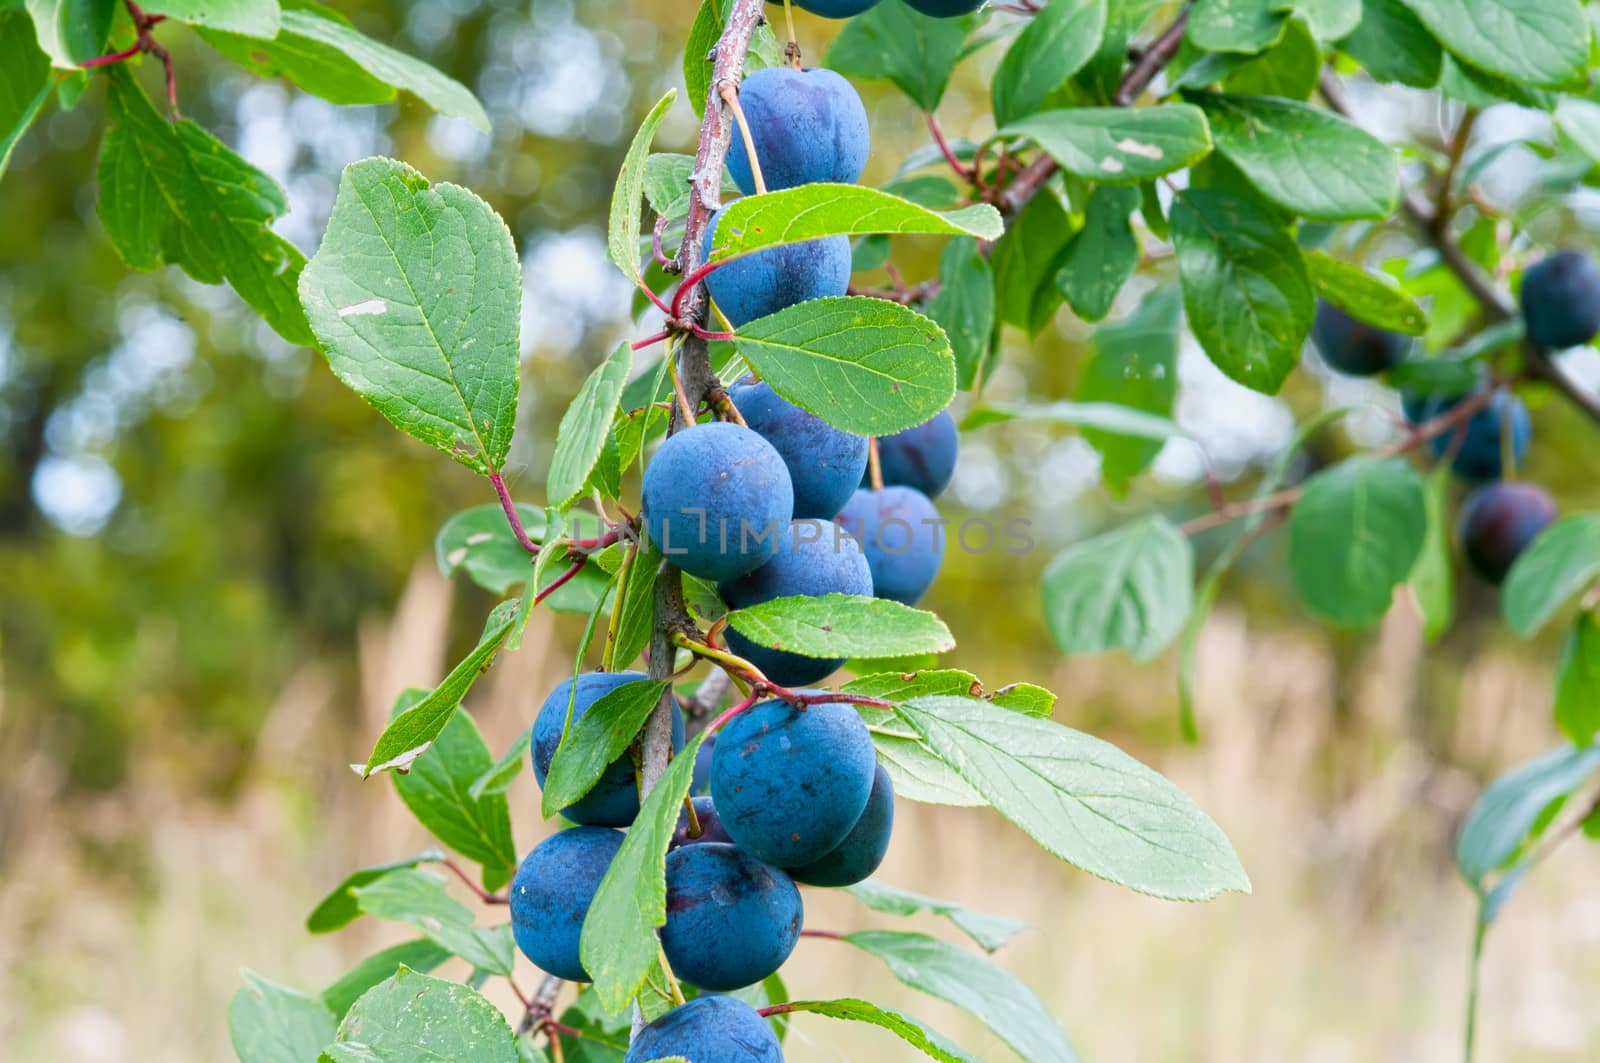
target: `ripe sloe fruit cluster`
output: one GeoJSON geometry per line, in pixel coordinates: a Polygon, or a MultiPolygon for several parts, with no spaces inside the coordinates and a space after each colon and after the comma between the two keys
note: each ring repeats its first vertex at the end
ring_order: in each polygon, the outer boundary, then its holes
{"type": "MultiPolygon", "coordinates": [[[[646,531],[667,559],[689,574],[711,581],[732,610],[782,597],[845,594],[917,602],[935,577],[944,548],[932,500],[951,480],[958,452],[956,425],[948,413],[878,443],[883,490],[871,489],[870,440],[841,431],[752,378],[730,386],[728,396],[745,423],[707,421],[673,434],[658,449],[643,474],[642,507],[646,531]]],[[[681,814],[666,857],[667,915],[659,939],[675,976],[706,995],[757,984],[783,965],[798,941],[805,913],[798,885],[850,886],[870,876],[885,856],[894,820],[894,789],[855,706],[826,699],[800,706],[776,698],[756,703],[726,722],[697,758],[691,809],[681,814]]],[[[583,980],[578,944],[582,923],[605,874],[640,806],[632,761],[626,756],[609,766],[591,792],[562,812],[577,825],[544,841],[524,859],[509,897],[516,940],[525,954],[549,973],[583,980]]],[[[820,181],[855,181],[867,162],[868,134],[864,108],[850,83],[830,71],[773,68],[750,75],[739,95],[767,189],[820,181]]],[[[707,273],[707,287],[719,311],[736,326],[809,299],[846,294],[850,268],[849,240],[841,237],[763,250],[707,273]]],[[[629,1062],[679,1054],[698,1063],[776,1063],[783,1055],[767,1021],[746,1005],[726,997],[701,995],[647,1026],[628,1051],[629,1062]]],[[[534,723],[532,757],[541,785],[568,728],[610,691],[643,675],[595,673],[557,686],[534,723]]],[[[729,629],[727,646],[783,688],[816,683],[844,663],[763,647],[729,629]]],[[[742,190],[754,191],[756,169],[736,135],[728,164],[742,190]]],[[[804,0],[806,9],[842,17],[864,10],[873,0],[804,0]]],[[[707,255],[719,240],[720,211],[707,229],[707,255]]],[[[674,748],[682,746],[682,720],[675,720],[674,748]]]]}
{"type": "MultiPolygon", "coordinates": [[[[1536,485],[1505,481],[1507,458],[1513,470],[1523,463],[1532,442],[1531,414],[1520,398],[1505,389],[1483,399],[1484,382],[1471,389],[1402,393],[1402,407],[1410,422],[1420,425],[1445,415],[1467,401],[1482,403],[1467,419],[1427,441],[1436,460],[1448,459],[1456,476],[1478,487],[1463,502],[1457,535],[1467,564],[1484,580],[1495,585],[1503,581],[1518,556],[1556,517],[1556,505],[1548,493],[1536,485]]],[[[1523,276],[1520,296],[1525,338],[1544,353],[1588,343],[1600,332],[1600,267],[1589,253],[1564,249],[1530,266],[1523,276]]],[[[1412,339],[1367,323],[1328,303],[1319,303],[1311,339],[1329,368],[1348,375],[1373,376],[1396,367],[1411,353],[1412,339]]]]}

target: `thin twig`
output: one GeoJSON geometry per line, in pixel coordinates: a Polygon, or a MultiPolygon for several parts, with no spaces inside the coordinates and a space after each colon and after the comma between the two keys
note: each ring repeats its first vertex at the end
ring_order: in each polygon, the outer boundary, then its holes
{"type": "Polygon", "coordinates": [[[537,555],[541,547],[530,539],[523,525],[507,486],[501,473],[497,470],[491,473],[489,479],[494,487],[514,536],[519,545],[530,554],[537,555]]]}
{"type": "Polygon", "coordinates": [[[446,859],[441,861],[441,865],[456,875],[478,898],[483,904],[500,905],[510,903],[505,895],[491,893],[485,890],[458,864],[452,860],[446,859]]]}

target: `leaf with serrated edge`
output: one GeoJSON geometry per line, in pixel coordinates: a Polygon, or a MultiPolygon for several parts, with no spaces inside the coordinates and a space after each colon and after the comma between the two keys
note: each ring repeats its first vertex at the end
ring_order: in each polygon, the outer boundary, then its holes
{"type": "Polygon", "coordinates": [[[729,623],[736,631],[760,645],[810,657],[825,658],[857,656],[883,657],[942,652],[954,648],[954,640],[945,624],[935,615],[891,600],[829,593],[818,597],[799,596],[781,597],[728,613],[729,623]]]}
{"type": "Polygon", "coordinates": [[[141,7],[147,14],[162,15],[177,21],[269,40],[277,36],[282,26],[283,16],[278,0],[145,0],[141,7]]]}
{"type": "Polygon", "coordinates": [[[288,211],[285,194],[279,185],[189,119],[173,122],[158,112],[124,66],[106,70],[111,86],[108,98],[110,122],[102,144],[98,172],[100,217],[117,253],[130,268],[149,272],[173,263],[201,283],[218,284],[225,281],[286,340],[307,345],[313,338],[295,291],[306,260],[297,248],[269,228],[274,219],[288,211]]]}
{"type": "Polygon", "coordinates": [[[951,902],[939,900],[894,887],[875,879],[868,880],[846,887],[845,891],[875,911],[901,916],[910,916],[924,912],[947,918],[987,952],[992,953],[1003,947],[1018,933],[1028,928],[1029,924],[1002,916],[972,910],[951,902]]]}
{"type": "Polygon", "coordinates": [[[1154,771],[1105,741],[1048,721],[1031,718],[975,699],[929,696],[900,705],[897,712],[939,758],[952,766],[984,799],[1054,855],[1094,875],[1149,895],[1175,900],[1208,900],[1224,891],[1248,892],[1251,884],[1226,836],[1180,789],[1154,771]]]}
{"type": "Polygon", "coordinates": [[[608,691],[574,722],[569,723],[559,744],[543,786],[542,813],[548,818],[586,795],[612,762],[624,754],[668,686],[667,681],[639,680],[608,691]]]}
{"type": "Polygon", "coordinates": [[[1368,324],[1407,335],[1420,336],[1427,331],[1427,319],[1422,309],[1387,276],[1374,274],[1318,251],[1310,251],[1304,256],[1312,282],[1321,297],[1368,324]]]}
{"type": "Polygon", "coordinates": [[[989,240],[999,239],[1005,229],[997,209],[985,203],[941,213],[886,192],[858,185],[814,183],[742,198],[725,208],[719,219],[710,262],[723,262],[745,256],[763,248],[839,235],[900,234],[963,235],[989,240]]]}
{"type": "Polygon", "coordinates": [[[809,300],[740,326],[734,342],[739,353],[778,394],[844,431],[862,435],[887,436],[924,423],[948,406],[955,393],[955,365],[948,339],[936,323],[908,308],[887,300],[847,296],[809,300]]]}
{"type": "Polygon", "coordinates": [[[611,427],[621,393],[632,367],[631,345],[623,340],[611,353],[606,360],[589,375],[561,419],[547,483],[548,496],[553,504],[567,505],[581,492],[600,455],[611,427]]]}
{"type": "Polygon", "coordinates": [[[1558,88],[1582,82],[1589,57],[1590,29],[1580,0],[1406,0],[1406,4],[1451,51],[1472,65],[1497,75],[1538,86],[1558,88]]]}
{"type": "Polygon", "coordinates": [[[1171,211],[1172,234],[1189,326],[1214,365],[1238,383],[1265,394],[1276,394],[1296,365],[1314,316],[1315,296],[1300,250],[1258,204],[1215,190],[1197,189],[1180,193],[1171,211]]]}
{"type": "Polygon", "coordinates": [[[435,848],[430,848],[414,856],[353,872],[319,902],[306,921],[306,929],[313,934],[325,933],[340,929],[359,918],[360,912],[351,891],[357,887],[367,884],[392,871],[414,867],[420,864],[438,862],[444,858],[443,853],[435,848]]]}
{"type": "Polygon", "coordinates": [[[1502,598],[1503,610],[1507,624],[1520,635],[1528,638],[1544,625],[1564,603],[1590,586],[1600,575],[1600,512],[1586,512],[1563,518],[1544,530],[1517,559],[1507,576],[1502,598]]]}
{"type": "Polygon", "coordinates": [[[384,949],[367,957],[317,996],[337,1016],[342,1017],[356,1000],[369,989],[395,974],[401,965],[426,974],[452,958],[450,952],[423,937],[384,949]]]}
{"type": "Polygon", "coordinates": [[[1179,633],[1192,607],[1193,552],[1185,535],[1159,514],[1124,526],[1104,535],[1072,546],[1051,560],[1041,579],[1046,618],[1058,646],[1067,654],[1100,652],[1109,649],[1122,649],[1141,662],[1163,651],[1179,633]]]}
{"type": "Polygon", "coordinates": [[[614,188],[610,206],[607,246],[608,257],[633,283],[642,284],[639,249],[640,221],[640,207],[645,177],[644,163],[656,130],[677,97],[677,89],[669,89],[650,111],[636,132],[624,157],[614,188]]]}
{"type": "Polygon", "coordinates": [[[1398,165],[1393,150],[1343,117],[1291,100],[1192,92],[1185,97],[1204,108],[1217,151],[1235,165],[1264,197],[1281,207],[1306,218],[1328,220],[1386,217],[1394,211],[1400,192],[1398,165]]]}
{"type": "Polygon", "coordinates": [[[512,1031],[498,1008],[469,986],[425,975],[402,966],[396,974],[359,997],[339,1026],[336,1042],[323,1050],[334,1063],[420,1063],[424,1060],[471,1061],[475,1063],[517,1063],[518,1055],[512,1031]],[[420,1045],[426,1045],[426,1056],[418,1055],[420,1045]]]}
{"type": "Polygon", "coordinates": [[[929,1058],[945,1063],[980,1063],[979,1060],[914,1018],[860,999],[845,998],[836,1000],[791,1002],[781,1006],[788,1012],[806,1012],[838,1019],[869,1023],[896,1035],[929,1058]]]}
{"type": "Polygon", "coordinates": [[[659,946],[655,932],[666,920],[665,862],[667,847],[692,778],[694,762],[705,735],[693,738],[672,760],[667,771],[648,795],[593,898],[580,937],[580,958],[602,1004],[610,1011],[622,1011],[638,992],[651,968],[658,962],[659,946]]]}
{"type": "Polygon", "coordinates": [[[1332,623],[1367,628],[1387,614],[1395,587],[1408,578],[1423,548],[1428,527],[1422,477],[1405,460],[1358,456],[1312,476],[1290,514],[1288,552],[1290,570],[1297,592],[1309,608],[1332,623]]]}
{"type": "Polygon", "coordinates": [[[477,967],[493,974],[510,975],[515,949],[506,925],[494,928],[476,926],[472,911],[448,895],[446,878],[418,869],[404,869],[394,871],[352,891],[362,912],[378,919],[404,923],[421,932],[425,937],[477,967]]]}
{"type": "Polygon", "coordinates": [[[446,183],[432,185],[414,169],[390,159],[371,158],[346,166],[322,245],[299,279],[300,298],[333,372],[398,427],[484,475],[498,470],[505,461],[514,428],[520,365],[521,271],[509,230],[489,205],[464,188],[446,183]]]}
{"type": "Polygon", "coordinates": [[[458,706],[427,751],[412,764],[410,772],[391,774],[401,800],[424,827],[442,843],[483,866],[484,888],[493,891],[508,883],[517,861],[507,800],[502,793],[476,797],[468,792],[472,783],[493,765],[493,759],[472,716],[458,706]]]}
{"type": "Polygon", "coordinates": [[[243,973],[244,985],[234,994],[228,1009],[228,1026],[235,1053],[241,1063],[308,1063],[334,1036],[336,1017],[322,1001],[267,980],[246,969],[243,973]]]}
{"type": "Polygon", "coordinates": [[[1041,112],[1007,125],[996,133],[997,138],[1029,137],[1067,172],[1102,183],[1134,183],[1189,167],[1211,151],[1212,143],[1203,111],[1188,104],[1164,104],[1140,108],[1077,108],[1041,112]]]}
{"type": "Polygon", "coordinates": [[[923,934],[888,931],[862,931],[846,935],[843,940],[884,961],[897,980],[914,989],[946,1001],[972,1013],[1029,1063],[1077,1063],[1078,1056],[1041,1000],[1024,983],[987,958],[923,934]]]}
{"type": "Polygon", "coordinates": [[[426,698],[391,721],[377,742],[365,766],[353,766],[364,778],[381,771],[404,769],[420,756],[449,721],[454,711],[478,677],[488,666],[511,630],[518,604],[515,600],[498,604],[490,615],[478,644],[426,698]]]}

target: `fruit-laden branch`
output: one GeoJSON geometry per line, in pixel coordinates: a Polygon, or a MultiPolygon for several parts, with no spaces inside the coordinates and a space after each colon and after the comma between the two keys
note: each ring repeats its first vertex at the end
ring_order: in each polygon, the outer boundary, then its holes
{"type": "MultiPolygon", "coordinates": [[[[1184,38],[1189,12],[1187,5],[1173,22],[1132,65],[1116,89],[1114,101],[1118,107],[1131,106],[1175,56],[1184,38]]],[[[1014,217],[1060,168],[1055,160],[1041,153],[1007,186],[999,204],[1003,212],[1014,217]]]]}
{"type": "MultiPolygon", "coordinates": [[[[1513,319],[1518,315],[1517,307],[1469,257],[1451,231],[1451,216],[1433,208],[1425,197],[1415,189],[1405,191],[1400,208],[1479,304],[1486,322],[1493,324],[1513,319]]],[[[1589,393],[1580,387],[1557,366],[1548,351],[1525,339],[1522,344],[1528,376],[1548,382],[1569,401],[1595,421],[1600,422],[1600,397],[1589,393]]],[[[1354,116],[1342,87],[1330,69],[1323,69],[1319,85],[1321,94],[1331,110],[1354,122],[1354,116]]],[[[1451,147],[1452,159],[1459,158],[1471,129],[1471,123],[1464,120],[1451,147]]],[[[1446,183],[1436,199],[1442,206],[1450,203],[1449,184],[1455,179],[1453,166],[1443,179],[1446,183]]]]}
{"type": "MultiPolygon", "coordinates": [[[[687,284],[702,262],[702,241],[711,215],[720,206],[721,177],[731,138],[732,120],[722,93],[726,86],[737,92],[741,82],[746,55],[754,30],[763,20],[763,0],[734,0],[725,27],[713,52],[713,68],[691,179],[691,195],[684,237],[676,259],[687,284]]],[[[675,649],[671,636],[691,625],[683,599],[678,570],[666,561],[656,585],[654,626],[649,653],[649,676],[664,680],[672,674],[675,649]]],[[[639,757],[641,792],[646,795],[658,783],[670,760],[673,695],[668,689],[640,736],[639,757]]],[[[691,411],[722,388],[711,367],[708,340],[688,333],[676,351],[678,378],[691,411]]],[[[703,325],[709,302],[702,283],[695,282],[685,297],[675,301],[683,324],[703,325]]],[[[669,418],[668,435],[684,427],[683,412],[675,405],[669,418]]]]}

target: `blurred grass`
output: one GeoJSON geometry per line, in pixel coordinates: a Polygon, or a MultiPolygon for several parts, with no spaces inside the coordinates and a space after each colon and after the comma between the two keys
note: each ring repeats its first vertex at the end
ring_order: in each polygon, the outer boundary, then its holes
{"type": "MultiPolygon", "coordinates": [[[[1252,627],[1233,609],[1219,613],[1205,632],[1199,690],[1204,743],[1199,749],[1154,749],[1138,733],[1170,729],[1171,662],[1139,671],[1114,658],[1057,662],[1043,679],[1062,692],[1062,722],[1121,715],[1108,734],[1172,775],[1230,833],[1254,880],[1255,893],[1192,906],[1145,899],[1056,863],[993,813],[902,805],[883,880],[1033,924],[998,959],[1037,989],[1088,1061],[1422,1061],[1458,1059],[1471,898],[1454,878],[1448,853],[1455,826],[1477,792],[1477,782],[1429,757],[1406,733],[1427,664],[1413,614],[1402,606],[1349,669],[1358,679],[1341,716],[1334,704],[1338,663],[1318,640],[1252,627]]],[[[344,769],[377,731],[394,691],[441,674],[452,590],[420,561],[391,623],[364,625],[360,639],[359,727],[344,724],[333,669],[308,661],[281,690],[233,800],[200,803],[172,788],[169,749],[140,754],[120,791],[100,797],[63,792],[60,775],[39,755],[15,762],[3,817],[11,826],[0,900],[0,1041],[12,1061],[212,1061],[230,1058],[224,1015],[241,965],[309,991],[322,987],[369,950],[402,935],[368,921],[323,939],[306,936],[300,923],[318,896],[352,868],[416,850],[427,843],[384,781],[362,783],[344,769]]],[[[1589,1005],[1600,986],[1600,853],[1574,844],[1528,883],[1489,938],[1481,1059],[1577,1062],[1600,1053],[1600,1015],[1589,1005]]],[[[1546,670],[1491,647],[1458,677],[1452,740],[1466,758],[1505,766],[1550,742],[1546,670]]],[[[876,962],[834,942],[806,939],[785,971],[792,994],[817,997],[860,994],[919,1015],[985,1059],[1010,1059],[1002,1044],[963,1013],[900,988],[876,962]]],[[[567,665],[567,622],[543,617],[477,689],[471,703],[492,746],[504,747],[567,665]]],[[[903,1059],[903,1046],[868,1028],[803,1016],[793,1027],[790,1060],[903,1059]]],[[[848,895],[808,890],[808,926],[839,930],[908,924],[866,911],[848,895]]],[[[511,792],[520,848],[537,841],[536,792],[525,774],[511,792]]],[[[922,918],[909,924],[949,937],[945,924],[922,918]]]]}

